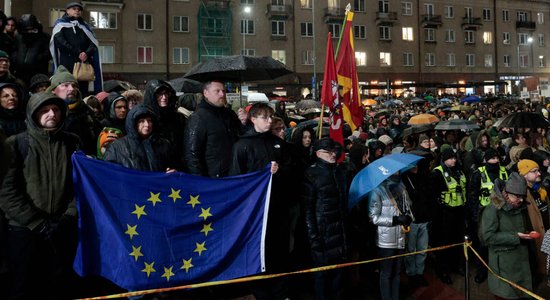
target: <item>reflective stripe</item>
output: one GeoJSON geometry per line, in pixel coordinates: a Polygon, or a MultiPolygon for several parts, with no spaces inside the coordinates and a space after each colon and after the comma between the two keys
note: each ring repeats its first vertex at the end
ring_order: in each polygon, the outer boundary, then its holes
{"type": "MultiPolygon", "coordinates": [[[[482,206],[487,206],[490,202],[490,194],[494,185],[490,178],[488,174],[485,166],[483,166],[478,168],[481,175],[481,188],[480,192],[479,201],[482,206]]],[[[505,168],[501,166],[499,169],[499,178],[502,180],[508,180],[508,175],[505,168]]]]}
{"type": "Polygon", "coordinates": [[[457,192],[458,183],[454,178],[444,171],[441,165],[433,169],[439,171],[443,176],[445,180],[447,187],[447,191],[442,192],[440,198],[444,204],[449,205],[447,206],[454,207],[463,206],[465,203],[466,197],[465,199],[466,185],[466,178],[464,174],[460,171],[460,181],[461,191],[457,192]]]}

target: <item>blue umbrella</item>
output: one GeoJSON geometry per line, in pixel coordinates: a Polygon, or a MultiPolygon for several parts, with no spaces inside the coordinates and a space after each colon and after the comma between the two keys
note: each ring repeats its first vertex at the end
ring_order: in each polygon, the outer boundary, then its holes
{"type": "Polygon", "coordinates": [[[379,185],[385,180],[395,173],[399,171],[407,170],[415,166],[416,163],[424,157],[411,154],[399,153],[397,154],[390,154],[379,159],[370,164],[358,173],[354,178],[351,184],[349,195],[348,208],[352,208],[368,193],[379,185]]]}
{"type": "Polygon", "coordinates": [[[479,102],[481,101],[480,97],[479,97],[472,95],[467,97],[466,97],[461,100],[460,102],[461,104],[464,103],[472,103],[479,102]]]}

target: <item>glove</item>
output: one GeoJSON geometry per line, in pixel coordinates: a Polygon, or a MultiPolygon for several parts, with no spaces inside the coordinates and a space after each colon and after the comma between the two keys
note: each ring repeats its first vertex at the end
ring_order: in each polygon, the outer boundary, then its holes
{"type": "Polygon", "coordinates": [[[400,215],[398,216],[394,216],[392,220],[392,225],[394,226],[398,225],[409,226],[412,222],[412,218],[408,215],[400,215]]]}
{"type": "Polygon", "coordinates": [[[53,222],[49,220],[46,220],[40,224],[34,231],[35,232],[41,237],[45,240],[51,240],[55,231],[57,230],[58,224],[57,222],[53,222]]]}

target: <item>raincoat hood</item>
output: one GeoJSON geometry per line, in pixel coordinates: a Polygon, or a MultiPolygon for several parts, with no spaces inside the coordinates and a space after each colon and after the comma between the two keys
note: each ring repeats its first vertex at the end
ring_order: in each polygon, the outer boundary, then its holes
{"type": "Polygon", "coordinates": [[[18,97],[18,103],[16,108],[11,110],[8,110],[0,106],[0,111],[7,113],[13,112],[14,113],[20,113],[24,114],[26,105],[24,101],[25,101],[22,89],[16,84],[14,83],[0,83],[0,92],[4,87],[9,87],[13,88],[16,92],[18,97]]]}
{"type": "Polygon", "coordinates": [[[169,83],[163,80],[150,80],[147,84],[145,88],[144,99],[144,104],[148,105],[158,114],[165,110],[174,111],[176,110],[177,98],[175,91],[169,83]],[[169,99],[169,103],[167,107],[161,109],[158,104],[156,99],[155,94],[161,88],[167,89],[171,92],[171,96],[169,99]]]}
{"type": "Polygon", "coordinates": [[[35,122],[34,116],[38,109],[43,106],[49,104],[55,104],[60,108],[61,112],[61,119],[58,125],[58,130],[63,127],[67,114],[67,106],[63,100],[55,95],[50,93],[43,92],[32,95],[27,105],[26,116],[27,116],[26,123],[29,130],[37,131],[41,130],[41,126],[35,122]]]}
{"type": "Polygon", "coordinates": [[[134,107],[128,114],[126,118],[126,122],[125,126],[127,133],[127,135],[135,139],[139,139],[139,135],[136,129],[136,123],[138,119],[147,116],[151,116],[153,123],[153,132],[152,136],[154,136],[157,131],[158,133],[158,117],[156,113],[148,106],[143,104],[141,104],[134,107]]]}
{"type": "Polygon", "coordinates": [[[106,98],[104,104],[104,108],[105,116],[112,119],[116,119],[115,108],[116,103],[121,100],[126,100],[126,98],[120,94],[116,92],[111,92],[106,98]]]}

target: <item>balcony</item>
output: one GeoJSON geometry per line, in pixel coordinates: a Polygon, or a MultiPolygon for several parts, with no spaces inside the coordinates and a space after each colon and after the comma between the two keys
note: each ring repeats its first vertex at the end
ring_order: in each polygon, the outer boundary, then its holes
{"type": "Polygon", "coordinates": [[[292,17],[292,12],[293,10],[291,5],[278,5],[268,4],[267,7],[266,15],[268,19],[281,20],[287,20],[292,17]]]}
{"type": "Polygon", "coordinates": [[[287,41],[287,36],[285,35],[271,35],[271,41],[287,41]]]}
{"type": "Polygon", "coordinates": [[[528,21],[517,21],[516,24],[516,29],[525,29],[531,31],[537,30],[536,29],[536,22],[528,21]]]}
{"type": "Polygon", "coordinates": [[[392,26],[397,20],[397,13],[395,12],[376,12],[376,25],[379,26],[383,25],[388,26],[392,26]]]}
{"type": "Polygon", "coordinates": [[[345,17],[345,9],[334,7],[329,7],[324,9],[324,19],[325,23],[342,23],[345,17]]]}
{"type": "Polygon", "coordinates": [[[202,3],[209,9],[215,9],[222,10],[229,9],[229,5],[230,1],[228,0],[202,0],[202,3]]]}
{"type": "Polygon", "coordinates": [[[422,15],[422,21],[421,21],[424,28],[437,28],[441,26],[442,24],[442,20],[441,15],[437,15],[425,14],[426,15],[422,15]]]}
{"type": "Polygon", "coordinates": [[[476,30],[480,27],[482,26],[481,19],[482,18],[464,17],[462,20],[462,28],[465,30],[476,30]]]}

